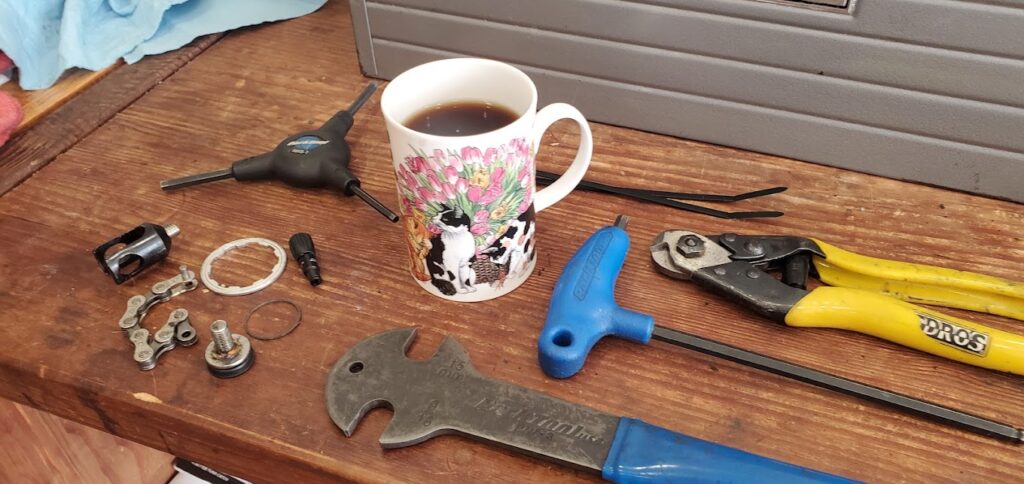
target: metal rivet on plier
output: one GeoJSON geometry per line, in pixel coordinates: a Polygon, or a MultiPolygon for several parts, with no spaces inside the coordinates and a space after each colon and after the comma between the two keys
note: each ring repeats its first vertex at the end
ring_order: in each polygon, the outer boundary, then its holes
{"type": "Polygon", "coordinates": [[[764,248],[761,242],[754,240],[750,240],[744,244],[744,248],[752,254],[755,255],[762,255],[764,252],[764,248]]]}

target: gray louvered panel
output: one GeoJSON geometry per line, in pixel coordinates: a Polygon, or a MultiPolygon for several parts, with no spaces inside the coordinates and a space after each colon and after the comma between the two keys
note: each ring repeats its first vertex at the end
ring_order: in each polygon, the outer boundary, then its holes
{"type": "Polygon", "coordinates": [[[379,21],[373,32],[379,38],[474,56],[494,57],[514,63],[677,92],[702,95],[714,98],[944,139],[1009,151],[1024,152],[1024,109],[930,94],[860,82],[855,82],[791,70],[570,35],[547,32],[514,25],[487,23],[455,16],[369,4],[369,15],[379,21]]]}
{"type": "Polygon", "coordinates": [[[931,0],[858,0],[852,12],[827,6],[832,12],[787,7],[757,0],[659,0],[674,7],[606,0],[390,0],[386,4],[352,0],[361,63],[368,74],[388,78],[425,60],[456,55],[481,55],[520,64],[537,82],[544,101],[564,100],[579,106],[591,119],[859,170],[1024,201],[1024,60],[1005,52],[1024,44],[1024,0],[949,1],[931,0]],[[879,35],[883,26],[899,21],[902,29],[879,35]],[[981,55],[970,50],[981,50],[1003,56],[981,55]],[[951,31],[946,37],[936,36],[943,28],[951,31]],[[979,38],[991,41],[982,49],[979,38]]]}
{"type": "MultiPolygon", "coordinates": [[[[1024,171],[1024,155],[999,152],[969,145],[959,145],[911,135],[837,122],[696,96],[635,87],[630,85],[519,66],[539,84],[542,104],[561,101],[584,107],[582,111],[590,119],[616,119],[618,124],[762,152],[780,153],[803,160],[828,160],[827,164],[890,177],[961,189],[1022,201],[1021,184],[1024,171]],[[606,100],[628,98],[628,102],[612,104],[606,100]],[[652,113],[677,113],[672,117],[653,116],[652,113]],[[918,163],[927,160],[925,169],[918,163]]],[[[455,55],[451,53],[382,40],[374,40],[374,47],[378,54],[394,61],[381,66],[380,77],[392,78],[410,66],[455,55]]]]}
{"type": "Polygon", "coordinates": [[[736,17],[762,20],[832,32],[919,44],[1020,59],[1024,58],[1024,37],[1020,34],[1024,18],[1024,5],[1009,7],[989,3],[952,0],[857,0],[852,16],[785,7],[751,0],[649,0],[635,3],[654,4],[701,12],[707,12],[736,17]]]}
{"type": "MultiPolygon", "coordinates": [[[[391,4],[459,16],[482,25],[493,25],[479,20],[490,20],[501,26],[528,26],[542,30],[739,61],[846,79],[1020,107],[1024,107],[1024,60],[998,58],[873,38],[839,35],[817,30],[783,25],[769,21],[750,20],[658,6],[612,1],[562,0],[521,0],[502,2],[471,0],[391,0],[385,4],[370,2],[371,7],[385,8],[391,4]]],[[[1022,20],[1018,36],[1024,38],[1024,24],[1022,20]]],[[[770,6],[788,12],[796,9],[770,6]]],[[[842,14],[841,19],[848,23],[851,18],[842,14]]],[[[819,17],[829,14],[810,12],[819,17]]]]}

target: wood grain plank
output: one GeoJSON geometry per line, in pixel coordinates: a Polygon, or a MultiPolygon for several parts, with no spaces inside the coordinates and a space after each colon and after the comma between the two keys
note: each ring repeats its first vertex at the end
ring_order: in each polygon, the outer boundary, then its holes
{"type": "Polygon", "coordinates": [[[18,483],[103,482],[120,483],[161,484],[166,482],[174,472],[172,466],[173,456],[121,438],[10,401],[0,400],[0,482],[18,483]]]}
{"type": "Polygon", "coordinates": [[[92,86],[68,100],[62,100],[63,105],[45,117],[35,120],[32,128],[17,134],[0,148],[0,194],[5,193],[104,123],[219,39],[222,34],[214,34],[197,39],[183,48],[161,55],[146,57],[138,63],[117,68],[111,67],[109,76],[92,76],[82,80],[82,89],[95,82],[92,86]]]}
{"type": "MultiPolygon", "coordinates": [[[[573,482],[597,477],[450,435],[409,448],[385,451],[375,442],[389,419],[388,410],[371,412],[350,439],[332,425],[323,404],[326,372],[358,340],[388,328],[416,325],[422,332],[410,356],[427,358],[446,334],[460,339],[480,372],[613,413],[633,416],[698,437],[857,479],[924,482],[1015,481],[1024,469],[1019,448],[660,343],[646,347],[611,339],[598,344],[580,375],[560,382],[546,377],[537,366],[535,340],[544,320],[548,298],[563,265],[589,234],[623,212],[631,217],[632,246],[618,284],[619,304],[653,314],[660,324],[1015,424],[1024,424],[1021,378],[972,368],[849,332],[782,328],[692,285],[662,277],[651,268],[646,243],[665,228],[815,236],[862,254],[940,265],[1016,279],[1024,262],[1024,217],[1020,205],[779,158],[609,126],[594,125],[595,155],[589,178],[613,184],[720,193],[783,185],[792,187],[783,194],[736,204],[737,209],[771,208],[786,211],[785,218],[755,221],[722,221],[595,193],[576,192],[538,216],[538,267],[529,281],[506,297],[477,304],[448,304],[420,290],[407,272],[403,232],[358,201],[325,191],[300,191],[275,183],[223,182],[167,194],[157,189],[159,180],[216,168],[273,146],[282,136],[320,123],[348,104],[368,80],[360,76],[345,2],[331,2],[314,15],[230,34],[0,199],[0,314],[0,335],[7,346],[0,356],[0,395],[256,481],[330,481],[573,482]],[[173,307],[188,307],[202,333],[199,347],[174,349],[149,373],[138,372],[114,326],[128,297],[173,274],[179,262],[196,268],[211,250],[236,237],[261,236],[282,242],[297,231],[310,231],[316,240],[326,283],[312,289],[292,263],[278,282],[256,295],[228,299],[200,289],[152,312],[146,326],[165,318],[173,307]],[[236,327],[255,304],[274,298],[290,298],[304,309],[303,325],[285,340],[253,343],[259,356],[253,370],[236,380],[222,381],[208,375],[200,352],[209,322],[223,318],[236,327]],[[178,223],[182,230],[168,261],[133,281],[116,287],[100,273],[88,251],[100,242],[143,221],[178,223]]],[[[355,154],[353,167],[368,191],[389,201],[395,183],[384,125],[375,99],[361,111],[348,139],[355,154]]],[[[560,124],[541,142],[540,169],[558,172],[567,165],[576,139],[571,127],[560,124]]],[[[259,278],[263,270],[250,262],[224,267],[225,277],[259,278]]],[[[954,312],[993,326],[1020,332],[1020,323],[990,316],[954,312]]]]}
{"type": "Polygon", "coordinates": [[[0,85],[0,91],[9,93],[21,104],[24,115],[22,121],[14,132],[20,132],[33,126],[37,122],[79,94],[122,65],[120,61],[104,69],[97,71],[90,71],[82,69],[74,69],[69,71],[50,88],[40,90],[26,91],[18,87],[16,80],[0,85]]]}

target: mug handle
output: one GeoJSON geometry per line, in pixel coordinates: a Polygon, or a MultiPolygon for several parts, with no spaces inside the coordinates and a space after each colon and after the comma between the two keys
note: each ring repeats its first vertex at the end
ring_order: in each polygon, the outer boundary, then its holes
{"type": "MultiPolygon", "coordinates": [[[[534,122],[532,141],[537,144],[537,151],[539,155],[539,146],[543,135],[551,124],[562,119],[572,119],[578,123],[580,130],[580,140],[576,158],[561,177],[544,189],[537,191],[534,200],[534,207],[537,212],[541,211],[557,202],[569,194],[578,184],[582,179],[590,163],[592,155],[592,132],[582,113],[574,107],[565,103],[553,103],[538,111],[534,122]]],[[[536,157],[533,165],[536,167],[536,157]]]]}

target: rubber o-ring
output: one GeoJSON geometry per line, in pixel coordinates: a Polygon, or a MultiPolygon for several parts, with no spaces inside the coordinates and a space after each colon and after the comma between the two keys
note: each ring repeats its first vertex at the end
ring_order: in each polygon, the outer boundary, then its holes
{"type": "Polygon", "coordinates": [[[300,324],[302,320],[302,312],[300,307],[292,301],[283,299],[274,299],[262,303],[253,308],[249,313],[244,322],[243,326],[246,334],[255,339],[263,341],[270,341],[282,338],[288,335],[296,329],[300,324]],[[277,303],[288,304],[296,310],[296,318],[289,327],[280,333],[269,336],[258,335],[252,332],[250,328],[250,321],[253,315],[265,306],[277,303]]]}
{"type": "Polygon", "coordinates": [[[204,285],[214,293],[231,296],[246,295],[257,292],[269,286],[281,276],[287,263],[287,256],[283,248],[274,241],[263,238],[245,238],[226,243],[209,254],[201,266],[200,275],[204,285]],[[269,275],[247,286],[242,287],[236,286],[226,286],[213,279],[211,275],[213,262],[233,250],[251,245],[258,245],[271,248],[278,259],[269,275]]]}

